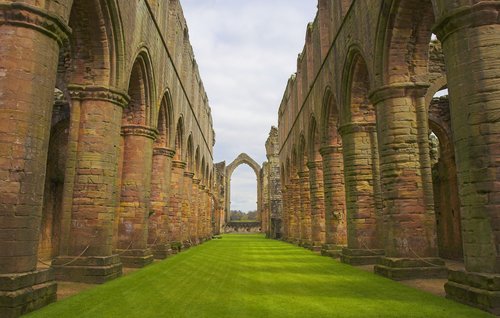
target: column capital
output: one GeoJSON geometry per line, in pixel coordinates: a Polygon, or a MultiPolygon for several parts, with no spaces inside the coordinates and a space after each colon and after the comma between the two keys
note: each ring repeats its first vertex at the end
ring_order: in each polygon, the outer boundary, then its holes
{"type": "Polygon", "coordinates": [[[153,150],[153,155],[156,156],[165,156],[171,158],[173,158],[176,152],[172,149],[164,147],[155,147],[153,150]]]}
{"type": "Polygon", "coordinates": [[[155,128],[139,125],[124,125],[126,126],[122,126],[121,133],[122,136],[141,136],[154,140],[157,138],[158,132],[155,128]]]}
{"type": "Polygon", "coordinates": [[[389,99],[407,97],[407,96],[416,97],[424,97],[430,85],[429,83],[421,82],[403,82],[401,83],[395,83],[380,87],[374,90],[370,93],[369,98],[374,105],[389,99]]]}
{"type": "Polygon", "coordinates": [[[183,175],[185,176],[183,177],[191,178],[191,180],[194,176],[194,173],[193,172],[185,171],[183,175]]]}
{"type": "Polygon", "coordinates": [[[206,186],[202,184],[199,184],[199,189],[201,190],[205,190],[206,186]]]}
{"type": "Polygon", "coordinates": [[[198,185],[200,184],[201,180],[197,178],[193,177],[193,184],[198,185]]]}
{"type": "Polygon", "coordinates": [[[298,173],[299,179],[305,179],[307,178],[308,180],[309,176],[309,171],[307,170],[303,170],[305,171],[299,171],[298,173]]]}
{"type": "MultiPolygon", "coordinates": [[[[323,161],[319,161],[320,160],[316,161],[311,161],[307,162],[306,166],[311,170],[313,169],[322,168],[323,166],[323,161]]],[[[322,147],[320,150],[320,152],[322,148],[323,149],[322,147]]]]}
{"type": "Polygon", "coordinates": [[[130,102],[130,98],[126,92],[119,90],[119,89],[101,86],[87,86],[71,84],[67,86],[69,93],[72,100],[96,100],[109,102],[123,108],[130,102]]]}
{"type": "Polygon", "coordinates": [[[352,133],[361,132],[374,132],[376,129],[376,124],[374,123],[348,123],[343,125],[338,128],[338,131],[341,136],[347,135],[352,133]]]}
{"type": "Polygon", "coordinates": [[[320,154],[324,157],[331,154],[338,153],[342,153],[343,148],[341,147],[343,146],[336,146],[330,145],[332,146],[326,146],[319,149],[320,154]]]}
{"type": "Polygon", "coordinates": [[[439,18],[432,31],[436,34],[438,38],[441,42],[445,42],[450,35],[461,29],[477,27],[485,25],[492,25],[500,23],[498,17],[500,14],[500,2],[496,1],[483,1],[470,6],[465,6],[451,11],[447,14],[439,18]]]}
{"type": "Polygon", "coordinates": [[[66,41],[71,33],[71,28],[59,17],[40,8],[23,3],[17,2],[12,2],[10,3],[0,3],[0,25],[11,25],[28,28],[38,31],[56,40],[59,46],[62,47],[64,42],[66,41]]]}
{"type": "Polygon", "coordinates": [[[176,168],[185,169],[187,165],[187,163],[183,161],[175,160],[173,160],[172,163],[172,168],[176,168]]]}

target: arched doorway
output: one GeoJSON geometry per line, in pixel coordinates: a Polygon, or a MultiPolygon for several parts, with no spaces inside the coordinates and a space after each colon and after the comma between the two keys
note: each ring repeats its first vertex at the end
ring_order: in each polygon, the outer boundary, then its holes
{"type": "Polygon", "coordinates": [[[243,152],[230,164],[226,168],[226,179],[225,216],[225,221],[227,224],[230,220],[231,202],[230,198],[231,198],[230,192],[231,186],[231,178],[233,173],[235,169],[239,167],[240,165],[245,164],[252,168],[256,175],[257,183],[257,210],[258,220],[260,220],[260,215],[262,204],[261,199],[262,185],[260,175],[261,168],[259,164],[249,156],[243,152]]]}

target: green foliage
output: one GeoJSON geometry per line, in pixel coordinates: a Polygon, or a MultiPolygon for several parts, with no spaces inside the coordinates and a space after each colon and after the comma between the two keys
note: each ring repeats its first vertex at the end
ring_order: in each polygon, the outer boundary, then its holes
{"type": "Polygon", "coordinates": [[[131,274],[46,307],[28,316],[32,318],[37,317],[101,317],[260,317],[428,317],[473,317],[478,318],[491,316],[483,312],[428,293],[422,292],[382,277],[355,268],[326,257],[319,256],[309,251],[283,242],[265,239],[262,235],[225,235],[223,240],[213,240],[131,274]]]}
{"type": "Polygon", "coordinates": [[[243,211],[237,210],[232,210],[230,216],[230,221],[256,221],[257,219],[257,211],[241,212],[243,211]]]}

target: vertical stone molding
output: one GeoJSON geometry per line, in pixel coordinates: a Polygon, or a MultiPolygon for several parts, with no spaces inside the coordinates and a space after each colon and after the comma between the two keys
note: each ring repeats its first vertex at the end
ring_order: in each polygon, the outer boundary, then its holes
{"type": "Polygon", "coordinates": [[[300,224],[301,242],[300,242],[303,247],[310,248],[312,247],[311,226],[311,205],[310,190],[309,175],[309,171],[302,171],[298,173],[299,177],[300,205],[300,224]]]}
{"type": "Polygon", "coordinates": [[[153,149],[153,158],[151,182],[151,214],[148,220],[148,244],[152,250],[155,259],[163,259],[167,257],[171,254],[170,238],[168,236],[168,201],[170,193],[170,179],[172,167],[172,159],[176,153],[173,149],[157,147],[153,149]]]}
{"type": "Polygon", "coordinates": [[[465,271],[451,271],[446,286],[447,297],[482,308],[496,314],[500,314],[500,285],[496,283],[500,278],[500,260],[498,247],[500,243],[499,225],[500,221],[500,188],[498,184],[499,174],[499,135],[498,110],[500,106],[500,87],[497,82],[500,69],[498,61],[498,49],[500,45],[500,26],[498,18],[500,14],[500,3],[496,1],[477,1],[474,5],[461,7],[440,18],[435,27],[434,31],[442,42],[446,65],[450,99],[453,135],[455,149],[461,204],[461,211],[465,265],[465,271]]]}
{"type": "Polygon", "coordinates": [[[290,194],[291,207],[290,216],[290,237],[293,243],[295,244],[299,243],[300,239],[300,193],[299,180],[298,176],[292,176],[290,185],[291,189],[290,194]]]}
{"type": "Polygon", "coordinates": [[[56,285],[53,271],[49,269],[37,269],[37,249],[40,231],[48,146],[59,50],[71,30],[58,18],[43,10],[21,3],[0,3],[0,97],[0,231],[10,238],[0,241],[0,317],[15,317],[41,307],[56,300],[56,285]]]}
{"type": "Polygon", "coordinates": [[[182,161],[173,160],[172,163],[171,181],[170,196],[168,211],[169,211],[169,234],[171,241],[177,245],[182,243],[182,205],[183,185],[183,181],[184,171],[186,167],[186,163],[182,161]]]}
{"type": "Polygon", "coordinates": [[[319,251],[325,242],[326,237],[325,226],[325,208],[323,176],[323,163],[320,161],[313,161],[306,163],[309,170],[309,184],[310,190],[311,212],[312,246],[314,251],[319,251]]]}
{"type": "Polygon", "coordinates": [[[324,186],[325,214],[326,234],[325,243],[322,250],[323,254],[333,257],[339,257],[342,249],[347,243],[347,226],[345,196],[344,171],[344,161],[341,146],[327,146],[320,149],[320,153],[323,159],[322,163],[324,186]]]}
{"type": "Polygon", "coordinates": [[[343,249],[341,257],[342,262],[356,265],[376,263],[383,251],[377,236],[377,219],[376,210],[374,164],[373,141],[375,133],[375,125],[370,123],[351,123],[340,127],[339,132],[342,137],[343,143],[343,150],[347,215],[347,248],[343,249]]]}
{"type": "Polygon", "coordinates": [[[282,235],[283,240],[288,241],[289,241],[290,237],[290,198],[289,200],[290,185],[288,184],[284,184],[282,188],[283,208],[283,213],[282,217],[283,221],[283,237],[282,235]]]}
{"type": "Polygon", "coordinates": [[[429,158],[426,163],[420,159],[429,157],[428,126],[425,103],[425,95],[428,85],[424,83],[401,83],[383,87],[373,92],[370,97],[376,108],[379,145],[381,179],[383,190],[382,194],[385,205],[383,213],[384,247],[386,257],[375,268],[376,273],[395,279],[430,277],[437,277],[446,276],[444,262],[437,257],[436,224],[433,206],[432,183],[429,158]]]}
{"type": "Polygon", "coordinates": [[[192,212],[193,218],[194,240],[194,244],[198,244],[202,242],[203,232],[203,217],[202,212],[200,208],[200,201],[201,199],[199,187],[201,180],[197,178],[192,178],[192,212]]]}
{"type": "Polygon", "coordinates": [[[194,173],[185,171],[183,175],[183,192],[182,215],[182,234],[183,246],[187,247],[191,247],[194,243],[196,234],[195,232],[195,228],[193,228],[194,223],[193,210],[192,212],[193,204],[193,195],[192,191],[193,187],[193,181],[194,173]]]}
{"type": "Polygon", "coordinates": [[[151,263],[153,259],[153,255],[147,244],[148,238],[148,219],[151,212],[150,207],[151,174],[153,151],[153,143],[157,135],[157,130],[145,126],[135,125],[122,126],[123,145],[123,159],[121,183],[121,196],[120,205],[118,211],[118,239],[116,252],[120,255],[122,262],[125,267],[142,267],[151,263]]]}

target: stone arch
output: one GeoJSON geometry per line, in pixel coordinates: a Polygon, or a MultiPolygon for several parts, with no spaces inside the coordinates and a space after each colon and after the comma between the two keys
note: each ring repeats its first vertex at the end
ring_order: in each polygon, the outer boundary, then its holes
{"type": "MultiPolygon", "coordinates": [[[[261,187],[260,172],[261,168],[259,164],[253,159],[245,153],[241,153],[236,159],[227,166],[225,171],[226,179],[226,195],[225,200],[226,212],[225,219],[228,223],[230,219],[230,197],[231,181],[231,177],[235,169],[242,164],[246,164],[253,169],[256,175],[257,185],[257,207],[261,206],[260,198],[261,199],[260,194],[262,190],[261,187]]],[[[260,211],[258,211],[257,215],[260,215],[260,211]]]]}
{"type": "Polygon", "coordinates": [[[178,119],[176,129],[176,134],[174,140],[174,149],[175,151],[174,160],[181,161],[183,157],[184,147],[184,123],[183,118],[182,116],[178,119]]]}
{"type": "Polygon", "coordinates": [[[365,256],[371,256],[373,262],[377,262],[372,251],[378,248],[381,244],[377,227],[381,212],[381,207],[378,144],[375,124],[376,120],[375,109],[369,98],[371,78],[366,61],[357,47],[353,46],[349,51],[343,75],[344,80],[343,99],[340,115],[340,123],[339,132],[342,138],[342,148],[346,197],[347,241],[348,248],[343,250],[341,260],[347,263],[356,262],[357,257],[350,256],[348,250],[353,249],[365,250],[365,256]]]}
{"type": "Polygon", "coordinates": [[[380,63],[375,66],[377,77],[381,85],[385,85],[397,83],[422,82],[427,82],[429,51],[429,45],[431,38],[431,29],[435,22],[433,5],[431,0],[414,1],[410,0],[396,0],[389,4],[382,6],[377,34],[378,44],[376,48],[377,56],[382,56],[380,63]]]}

